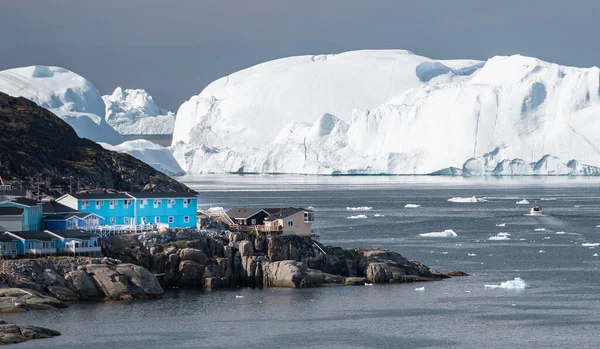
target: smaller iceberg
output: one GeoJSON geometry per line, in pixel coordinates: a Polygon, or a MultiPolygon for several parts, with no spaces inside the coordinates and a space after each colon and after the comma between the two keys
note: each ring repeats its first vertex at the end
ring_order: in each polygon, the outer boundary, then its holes
{"type": "Polygon", "coordinates": [[[421,205],[415,204],[407,204],[403,207],[406,208],[417,208],[421,207],[421,205]]]}
{"type": "Polygon", "coordinates": [[[506,225],[506,223],[499,223],[494,226],[498,227],[505,227],[506,225]]]}
{"type": "Polygon", "coordinates": [[[441,232],[437,232],[423,233],[419,234],[420,236],[425,237],[435,237],[439,238],[454,237],[458,236],[452,229],[448,229],[441,232]]]}
{"type": "Polygon", "coordinates": [[[359,207],[346,207],[346,210],[351,211],[369,211],[373,209],[373,207],[363,206],[359,207]]]}
{"type": "Polygon", "coordinates": [[[482,198],[478,198],[474,196],[470,197],[453,197],[447,200],[450,202],[459,203],[471,203],[486,202],[488,201],[482,198]]]}
{"type": "Polygon", "coordinates": [[[415,288],[415,291],[424,291],[425,289],[424,285],[423,287],[415,288]]]}
{"type": "Polygon", "coordinates": [[[508,233],[500,233],[496,235],[489,238],[488,239],[488,240],[495,241],[500,241],[509,240],[511,239],[507,236],[511,235],[508,233]]]}
{"type": "Polygon", "coordinates": [[[537,228],[533,230],[537,232],[545,231],[547,229],[543,228],[537,228]]]}
{"type": "Polygon", "coordinates": [[[581,246],[586,247],[595,247],[600,246],[600,243],[582,243],[581,246]]]}
{"type": "Polygon", "coordinates": [[[375,214],[372,216],[377,217],[385,217],[385,215],[383,214],[375,214]]]}
{"type": "Polygon", "coordinates": [[[531,287],[522,279],[518,277],[517,277],[512,280],[507,281],[503,282],[499,285],[485,285],[485,288],[496,289],[500,288],[503,289],[523,289],[531,287]]]}
{"type": "Polygon", "coordinates": [[[521,205],[526,205],[531,203],[528,200],[524,199],[523,200],[517,201],[516,204],[521,205]]]}

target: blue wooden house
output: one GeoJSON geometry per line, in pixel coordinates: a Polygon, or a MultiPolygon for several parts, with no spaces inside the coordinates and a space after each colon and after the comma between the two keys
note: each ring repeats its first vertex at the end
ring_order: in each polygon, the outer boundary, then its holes
{"type": "Polygon", "coordinates": [[[0,232],[0,252],[3,258],[15,258],[18,254],[17,249],[17,245],[21,242],[14,237],[4,232],[0,232]]]}
{"type": "Polygon", "coordinates": [[[11,236],[16,244],[17,255],[22,256],[35,257],[51,255],[57,255],[58,238],[43,231],[10,231],[5,234],[11,236]]]}
{"type": "Polygon", "coordinates": [[[22,197],[18,197],[7,201],[0,202],[0,207],[15,207],[24,209],[23,220],[23,231],[33,231],[42,229],[43,203],[30,199],[22,197]]]}
{"type": "Polygon", "coordinates": [[[152,193],[143,192],[139,193],[115,193],[67,194],[55,200],[61,204],[84,213],[92,213],[104,219],[99,225],[121,225],[142,224],[163,223],[175,228],[196,228],[197,195],[185,192],[158,192],[152,193]]]}
{"type": "Polygon", "coordinates": [[[44,232],[58,239],[57,241],[55,238],[57,251],[58,254],[66,255],[99,254],[101,250],[98,239],[98,237],[88,232],[81,230],[74,229],[72,230],[47,230],[44,232]]]}

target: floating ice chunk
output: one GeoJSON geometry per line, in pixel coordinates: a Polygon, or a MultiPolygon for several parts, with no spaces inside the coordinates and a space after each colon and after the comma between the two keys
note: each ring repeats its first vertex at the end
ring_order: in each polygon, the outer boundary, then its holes
{"type": "Polygon", "coordinates": [[[494,226],[498,227],[505,227],[506,225],[506,223],[499,223],[494,226]]]}
{"type": "Polygon", "coordinates": [[[415,204],[407,204],[403,207],[406,208],[417,208],[421,207],[421,205],[415,204]]]}
{"type": "Polygon", "coordinates": [[[541,250],[539,250],[538,253],[544,253],[547,251],[541,250]]]}
{"type": "Polygon", "coordinates": [[[363,206],[359,207],[347,207],[345,208],[349,211],[369,211],[373,209],[373,207],[366,206],[363,206]]]}
{"type": "Polygon", "coordinates": [[[476,256],[476,254],[474,253],[468,253],[468,256],[476,256]]]}
{"type": "Polygon", "coordinates": [[[477,198],[474,196],[472,197],[453,197],[447,200],[450,202],[459,203],[473,203],[482,202],[486,202],[488,201],[482,198],[477,198]]]}
{"type": "Polygon", "coordinates": [[[548,236],[546,237],[544,237],[543,240],[548,240],[552,238],[548,236]]]}
{"type": "Polygon", "coordinates": [[[308,206],[307,209],[313,210],[315,208],[312,206],[308,206]]]}
{"type": "Polygon", "coordinates": [[[424,291],[425,289],[424,285],[423,287],[417,288],[415,288],[415,291],[424,291]]]}
{"type": "Polygon", "coordinates": [[[575,205],[574,208],[579,208],[581,206],[579,205],[575,205]]]}
{"type": "Polygon", "coordinates": [[[361,214],[359,215],[352,216],[346,217],[349,219],[365,219],[368,217],[365,215],[361,214]]]}
{"type": "Polygon", "coordinates": [[[374,217],[385,217],[385,215],[381,214],[374,214],[374,217]]]}
{"type": "Polygon", "coordinates": [[[512,234],[505,232],[501,232],[496,235],[500,236],[509,236],[512,234]]]}
{"type": "Polygon", "coordinates": [[[219,206],[215,207],[212,207],[208,208],[208,211],[222,211],[225,209],[222,207],[218,207],[219,206]]]}
{"type": "Polygon", "coordinates": [[[543,228],[537,228],[533,230],[537,232],[544,231],[547,229],[543,228]]]}
{"type": "Polygon", "coordinates": [[[598,257],[599,256],[598,253],[594,253],[593,256],[594,257],[598,257]]]}
{"type": "Polygon", "coordinates": [[[559,231],[554,234],[559,235],[563,235],[567,234],[567,233],[563,231],[559,231]]]}
{"type": "Polygon", "coordinates": [[[495,289],[499,288],[506,289],[522,289],[529,288],[530,286],[524,282],[524,280],[518,277],[517,277],[513,279],[515,280],[511,280],[503,282],[499,285],[485,285],[485,288],[495,289]]]}
{"type": "Polygon", "coordinates": [[[595,247],[600,246],[600,243],[582,243],[581,246],[586,247],[595,247]]]}
{"type": "Polygon", "coordinates": [[[420,236],[425,237],[438,237],[442,238],[447,237],[454,237],[458,236],[452,229],[448,229],[441,232],[437,232],[423,233],[419,234],[420,236]]]}
{"type": "Polygon", "coordinates": [[[558,199],[554,198],[540,198],[541,201],[555,201],[558,199]]]}
{"type": "Polygon", "coordinates": [[[519,241],[526,241],[526,239],[524,238],[520,238],[519,241]]]}
{"type": "Polygon", "coordinates": [[[365,283],[364,286],[373,286],[373,283],[365,283]]]}
{"type": "Polygon", "coordinates": [[[528,200],[524,199],[523,200],[517,201],[516,204],[521,205],[526,205],[531,203],[528,200]]]}
{"type": "Polygon", "coordinates": [[[497,234],[499,235],[492,236],[488,238],[488,240],[495,241],[511,240],[510,239],[507,235],[503,235],[497,234]]]}
{"type": "Polygon", "coordinates": [[[442,252],[442,254],[447,255],[448,253],[449,252],[446,251],[442,252]]]}
{"type": "Polygon", "coordinates": [[[244,298],[244,296],[238,295],[234,296],[238,299],[244,298]]]}

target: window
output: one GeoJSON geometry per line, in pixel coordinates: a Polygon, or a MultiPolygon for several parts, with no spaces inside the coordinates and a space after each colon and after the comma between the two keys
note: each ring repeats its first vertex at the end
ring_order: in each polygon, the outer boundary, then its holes
{"type": "Polygon", "coordinates": [[[124,200],[124,203],[123,204],[125,209],[129,209],[128,208],[132,203],[132,201],[130,200],[124,200]]]}
{"type": "Polygon", "coordinates": [[[294,221],[292,220],[288,220],[287,225],[289,227],[293,227],[294,225],[294,221]]]}
{"type": "Polygon", "coordinates": [[[169,199],[167,200],[168,206],[168,208],[172,208],[173,204],[174,206],[175,200],[173,199],[169,199]]]}
{"type": "Polygon", "coordinates": [[[110,223],[111,225],[115,225],[116,223],[116,217],[110,217],[110,223]]]}
{"type": "Polygon", "coordinates": [[[144,199],[140,200],[140,208],[141,208],[143,209],[146,203],[146,201],[147,200],[144,199]]]}
{"type": "Polygon", "coordinates": [[[310,212],[304,212],[304,221],[305,223],[309,223],[314,221],[314,213],[310,212]]]}
{"type": "Polygon", "coordinates": [[[75,218],[72,218],[67,220],[67,228],[69,229],[73,229],[77,227],[77,222],[75,218]]]}
{"type": "Polygon", "coordinates": [[[170,224],[174,223],[174,218],[173,216],[169,216],[168,219],[168,223],[170,224]]]}
{"type": "Polygon", "coordinates": [[[251,221],[251,225],[256,225],[256,219],[252,219],[251,221]]]}
{"type": "Polygon", "coordinates": [[[111,210],[114,209],[115,205],[115,200],[111,200],[110,199],[109,204],[111,210]]]}
{"type": "Polygon", "coordinates": [[[184,223],[189,223],[190,218],[188,217],[190,216],[184,216],[183,219],[184,223]]]}
{"type": "Polygon", "coordinates": [[[89,207],[89,201],[85,200],[83,201],[82,202],[82,209],[86,209],[87,207],[88,205],[89,207]]]}
{"type": "Polygon", "coordinates": [[[190,203],[191,205],[191,199],[187,198],[188,199],[183,199],[183,202],[184,208],[187,208],[190,203]]]}
{"type": "Polygon", "coordinates": [[[95,203],[95,207],[97,210],[100,209],[101,203],[100,199],[99,201],[98,199],[95,203]]]}
{"type": "Polygon", "coordinates": [[[161,204],[161,200],[154,200],[154,208],[159,208],[157,207],[161,204]]]}
{"type": "Polygon", "coordinates": [[[140,218],[141,224],[147,224],[147,222],[146,217],[142,217],[140,218]]]}
{"type": "Polygon", "coordinates": [[[124,217],[124,223],[122,224],[129,225],[130,223],[130,218],[128,217],[124,217]]]}
{"type": "Polygon", "coordinates": [[[154,218],[154,222],[156,223],[160,223],[160,217],[159,216],[155,216],[154,218]]]}
{"type": "Polygon", "coordinates": [[[54,242],[43,242],[42,244],[42,248],[46,249],[53,248],[54,246],[54,242]]]}

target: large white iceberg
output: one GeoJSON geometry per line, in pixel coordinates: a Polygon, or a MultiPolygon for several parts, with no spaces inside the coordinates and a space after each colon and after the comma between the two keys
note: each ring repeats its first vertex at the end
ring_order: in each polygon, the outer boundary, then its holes
{"type": "Polygon", "coordinates": [[[163,108],[157,106],[152,97],[143,89],[123,89],[118,86],[111,95],[106,95],[102,97],[106,107],[106,122],[110,124],[114,129],[122,135],[157,135],[172,134],[175,121],[175,114],[163,108]]]}
{"type": "Polygon", "coordinates": [[[105,115],[105,105],[98,91],[92,83],[80,76],[64,68],[48,66],[31,66],[18,68],[0,71],[0,91],[12,96],[25,98],[52,112],[70,125],[80,137],[89,139],[98,142],[102,142],[115,145],[124,141],[123,137],[116,132],[104,119],[105,115]]]}
{"type": "Polygon", "coordinates": [[[179,165],[168,148],[163,147],[147,140],[139,139],[140,140],[127,141],[115,146],[104,143],[100,143],[104,148],[109,150],[128,154],[142,161],[156,169],[170,176],[179,176],[184,174],[184,172],[179,165]]]}
{"type": "Polygon", "coordinates": [[[522,175],[591,175],[600,173],[600,151],[596,146],[600,141],[600,119],[595,117],[600,111],[600,70],[596,67],[584,69],[562,66],[523,56],[494,57],[484,62],[465,60],[450,61],[434,60],[404,51],[381,50],[377,51],[356,51],[333,55],[290,57],[261,64],[232,74],[214,82],[179,108],[174,131],[172,149],[183,169],[190,173],[217,172],[300,173],[317,174],[379,174],[522,175]]]}
{"type": "Polygon", "coordinates": [[[441,232],[437,232],[423,233],[419,234],[420,236],[425,237],[434,237],[438,238],[453,237],[457,237],[458,235],[452,229],[448,229],[441,232]]]}

